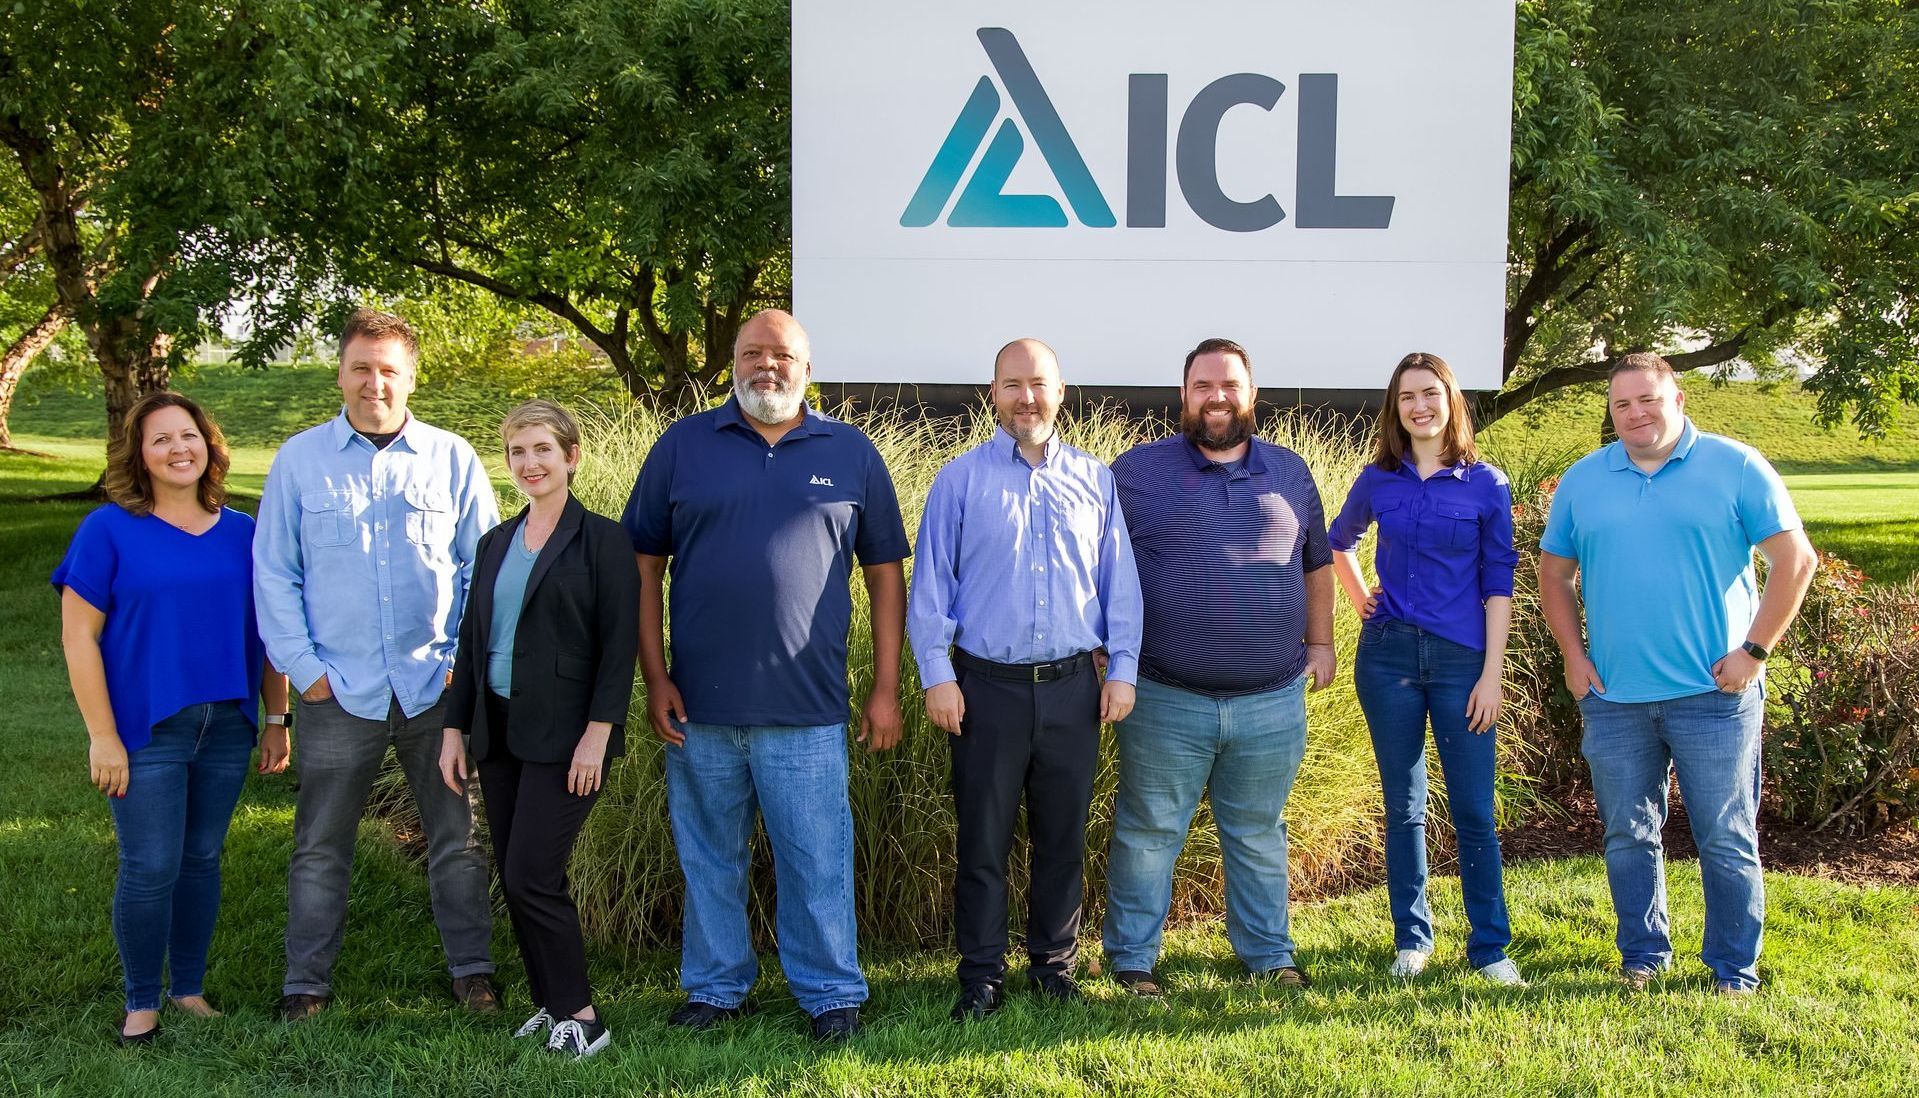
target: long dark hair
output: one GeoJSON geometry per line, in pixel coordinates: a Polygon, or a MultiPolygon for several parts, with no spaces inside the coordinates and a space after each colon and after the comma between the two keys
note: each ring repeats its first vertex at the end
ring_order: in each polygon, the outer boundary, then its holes
{"type": "Polygon", "coordinates": [[[1410,451],[1411,440],[1400,421],[1398,410],[1401,380],[1405,372],[1415,368],[1431,371],[1446,389],[1449,412],[1449,420],[1441,435],[1442,459],[1449,465],[1471,464],[1479,460],[1470,411],[1450,366],[1440,356],[1415,351],[1401,359],[1393,371],[1378,418],[1373,463],[1385,471],[1396,471],[1410,451]]]}

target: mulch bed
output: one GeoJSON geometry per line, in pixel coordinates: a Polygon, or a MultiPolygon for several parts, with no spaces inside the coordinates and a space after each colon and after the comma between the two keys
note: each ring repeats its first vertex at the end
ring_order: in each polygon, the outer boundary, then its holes
{"type": "MultiPolygon", "coordinates": [[[[1837,828],[1820,831],[1766,812],[1761,818],[1761,853],[1766,869],[1827,878],[1855,885],[1893,884],[1919,887],[1919,827],[1911,822],[1890,825],[1863,836],[1846,835],[1837,828]]],[[[1565,814],[1537,810],[1526,823],[1501,834],[1502,849],[1507,860],[1603,854],[1603,836],[1590,789],[1557,795],[1565,814]]],[[[1684,808],[1675,792],[1664,836],[1665,850],[1670,858],[1693,859],[1698,856],[1684,808]]]]}

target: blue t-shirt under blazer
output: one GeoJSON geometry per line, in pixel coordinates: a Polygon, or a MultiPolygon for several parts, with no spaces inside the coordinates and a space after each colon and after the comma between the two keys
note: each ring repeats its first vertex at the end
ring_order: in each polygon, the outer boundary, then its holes
{"type": "Polygon", "coordinates": [[[121,741],[130,753],[150,743],[152,726],[192,705],[238,700],[249,721],[256,721],[264,658],[252,597],[252,518],[225,507],[212,527],[200,535],[192,535],[153,515],[137,516],[112,503],[97,508],[82,522],[50,580],[56,589],[69,589],[106,616],[100,644],[110,704],[121,741]]]}
{"type": "Polygon", "coordinates": [[[854,561],[869,566],[902,561],[911,552],[891,478],[873,443],[858,429],[806,407],[803,420],[772,446],[747,422],[734,396],[719,408],[684,417],[666,429],[642,466],[621,521],[637,553],[670,558],[671,675],[693,723],[745,726],[814,726],[845,723],[849,717],[847,642],[852,606],[849,584],[854,561]]]}
{"type": "Polygon", "coordinates": [[[1479,652],[1486,648],[1484,602],[1494,596],[1512,596],[1516,556],[1510,487],[1507,477],[1493,465],[1478,462],[1451,466],[1423,479],[1412,462],[1403,462],[1392,472],[1370,463],[1359,474],[1328,534],[1331,548],[1344,553],[1354,549],[1369,526],[1377,523],[1376,572],[1382,593],[1373,621],[1398,620],[1479,652]]]}
{"type": "Polygon", "coordinates": [[[1755,449],[1733,439],[1698,431],[1689,419],[1671,456],[1656,472],[1644,473],[1632,462],[1622,442],[1614,442],[1576,462],[1559,481],[1541,543],[1544,552],[1577,560],[1591,657],[1605,689],[1600,699],[1617,703],[1645,703],[1699,695],[1717,689],[1711,666],[1745,641],[1760,600],[1752,554],[1760,541],[1802,525],[1781,477],[1755,449]]]}

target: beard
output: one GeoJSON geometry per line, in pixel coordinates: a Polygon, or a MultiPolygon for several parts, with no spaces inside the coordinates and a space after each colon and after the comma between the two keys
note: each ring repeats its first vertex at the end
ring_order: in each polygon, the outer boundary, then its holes
{"type": "Polygon", "coordinates": [[[1007,414],[1001,418],[1001,427],[1023,445],[1036,445],[1046,442],[1054,432],[1054,423],[1050,420],[1024,426],[1017,425],[1013,415],[1019,412],[1036,410],[1031,408],[1015,408],[1014,414],[1007,414]]]}
{"type": "Polygon", "coordinates": [[[750,418],[768,426],[777,426],[791,421],[799,412],[804,399],[804,387],[776,378],[776,388],[764,391],[753,388],[751,378],[741,379],[736,377],[734,389],[742,409],[750,418]]]}
{"type": "Polygon", "coordinates": [[[1255,412],[1251,407],[1236,411],[1229,405],[1211,404],[1196,411],[1182,407],[1180,424],[1183,433],[1194,444],[1204,450],[1219,451],[1230,450],[1247,441],[1254,434],[1255,412]],[[1225,410],[1233,414],[1228,423],[1216,431],[1208,430],[1205,418],[1207,412],[1212,410],[1225,410]]]}

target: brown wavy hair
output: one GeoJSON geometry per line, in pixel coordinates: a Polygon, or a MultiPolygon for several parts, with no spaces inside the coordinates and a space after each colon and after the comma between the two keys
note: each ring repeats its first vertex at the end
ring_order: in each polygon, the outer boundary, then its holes
{"type": "Polygon", "coordinates": [[[1373,461],[1376,466],[1389,472],[1398,470],[1411,447],[1411,440],[1400,421],[1397,410],[1402,376],[1410,369],[1423,369],[1432,372],[1446,389],[1449,412],[1449,420],[1441,435],[1441,459],[1450,465],[1470,464],[1479,461],[1471,413],[1451,367],[1439,356],[1415,351],[1402,358],[1395,368],[1386,390],[1385,401],[1379,412],[1373,461]]]}
{"type": "Polygon", "coordinates": [[[126,414],[120,435],[111,444],[103,482],[108,499],[133,515],[144,516],[151,513],[154,500],[150,477],[144,461],[144,421],[153,413],[168,406],[181,409],[191,417],[202,436],[207,450],[207,466],[197,485],[198,503],[209,513],[217,513],[227,500],[225,482],[231,460],[220,428],[193,400],[177,392],[159,391],[142,398],[126,414]]]}

